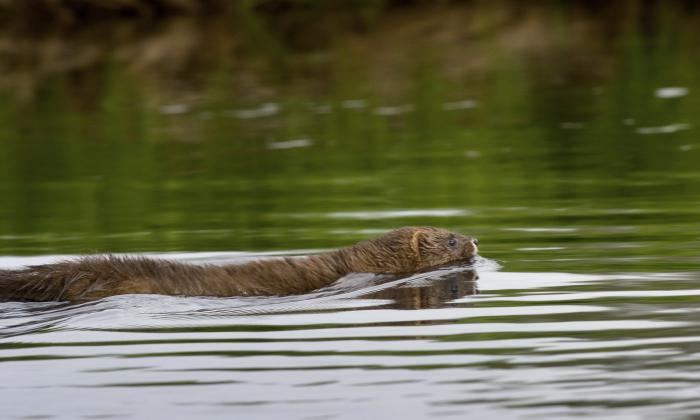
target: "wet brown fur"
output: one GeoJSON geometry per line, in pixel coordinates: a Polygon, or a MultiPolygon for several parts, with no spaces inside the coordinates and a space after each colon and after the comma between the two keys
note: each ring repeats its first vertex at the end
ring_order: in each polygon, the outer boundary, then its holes
{"type": "Polygon", "coordinates": [[[371,240],[361,242],[351,247],[304,257],[288,257],[221,266],[211,265],[195,265],[140,257],[94,256],[52,264],[32,266],[17,270],[0,270],[0,300],[65,301],[83,301],[123,294],[154,294],[200,296],[288,295],[308,292],[323,287],[352,272],[390,273],[395,274],[408,273],[457,261],[468,260],[476,254],[477,248],[473,238],[433,227],[403,227],[371,240]]]}

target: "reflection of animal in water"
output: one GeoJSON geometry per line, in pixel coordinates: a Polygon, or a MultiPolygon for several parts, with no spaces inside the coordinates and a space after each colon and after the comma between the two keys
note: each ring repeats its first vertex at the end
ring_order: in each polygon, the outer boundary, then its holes
{"type": "Polygon", "coordinates": [[[400,309],[419,309],[445,307],[450,301],[466,296],[478,294],[478,273],[472,269],[442,273],[422,279],[418,284],[409,282],[400,287],[395,287],[383,290],[364,297],[394,300],[392,307],[400,309]]]}
{"type": "Polygon", "coordinates": [[[195,265],[154,259],[110,256],[96,256],[52,264],[33,266],[18,270],[0,270],[0,300],[32,300],[39,301],[62,300],[91,300],[119,294],[157,294],[199,296],[268,296],[306,293],[328,285],[349,273],[356,272],[399,274],[415,272],[452,262],[471,260],[477,253],[477,240],[471,237],[432,227],[403,227],[389,232],[377,238],[361,242],[351,247],[305,257],[288,257],[221,266],[209,265],[195,265]]]}

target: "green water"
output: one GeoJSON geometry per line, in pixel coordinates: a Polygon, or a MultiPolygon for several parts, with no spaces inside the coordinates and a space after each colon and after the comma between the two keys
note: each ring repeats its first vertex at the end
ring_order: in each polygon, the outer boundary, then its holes
{"type": "MultiPolygon", "coordinates": [[[[141,38],[123,40],[83,63],[43,72],[20,67],[9,72],[0,94],[0,255],[0,269],[53,260],[59,255],[101,252],[146,252],[194,262],[223,262],[241,256],[224,252],[298,252],[344,246],[402,225],[435,225],[477,236],[487,263],[465,277],[420,279],[378,287],[369,280],[342,283],[331,294],[262,300],[153,297],[123,297],[82,306],[5,303],[0,308],[0,364],[15,385],[0,385],[0,395],[22,403],[9,412],[14,416],[153,416],[241,415],[247,418],[352,418],[367,416],[417,418],[457,415],[526,417],[691,415],[698,410],[691,389],[697,381],[698,293],[700,258],[700,36],[697,14],[668,3],[601,16],[553,1],[504,18],[488,5],[407,9],[390,16],[379,16],[361,30],[340,29],[313,43],[313,30],[289,39],[289,32],[239,11],[238,24],[176,21],[141,38]],[[183,34],[201,42],[176,63],[154,65],[145,59],[155,42],[183,34]]],[[[70,46],[78,58],[96,42],[82,37],[70,46]]]]}
{"type": "MultiPolygon", "coordinates": [[[[244,96],[235,67],[205,68],[183,81],[183,91],[148,85],[163,75],[147,73],[147,77],[114,58],[80,70],[60,72],[39,78],[29,100],[7,89],[0,102],[0,251],[4,254],[38,254],[139,251],[274,250],[333,247],[354,242],[370,232],[407,224],[435,224],[481,236],[489,256],[504,260],[521,260],[521,253],[512,251],[513,242],[529,247],[585,243],[584,253],[604,258],[617,251],[598,246],[607,241],[637,242],[634,255],[651,259],[636,263],[680,267],[692,265],[699,238],[694,230],[700,199],[700,144],[695,133],[699,111],[697,34],[686,20],[680,30],[671,18],[659,18],[659,32],[647,34],[632,21],[600,51],[576,51],[598,41],[567,40],[567,19],[559,17],[541,24],[561,26],[562,39],[550,40],[552,50],[538,53],[497,46],[496,33],[478,40],[465,51],[481,51],[473,60],[488,60],[489,67],[455,77],[426,42],[398,48],[399,53],[416,56],[396,72],[400,87],[390,89],[370,73],[379,64],[340,44],[313,70],[324,73],[323,81],[292,75],[282,80],[267,77],[268,92],[244,96]],[[446,217],[356,217],[346,213],[452,209],[446,217]],[[580,228],[570,232],[514,233],[508,229],[548,227],[580,228]],[[657,88],[680,87],[686,91],[673,98],[658,97],[657,88]]],[[[275,69],[275,61],[263,63],[262,69],[275,69]]]]}

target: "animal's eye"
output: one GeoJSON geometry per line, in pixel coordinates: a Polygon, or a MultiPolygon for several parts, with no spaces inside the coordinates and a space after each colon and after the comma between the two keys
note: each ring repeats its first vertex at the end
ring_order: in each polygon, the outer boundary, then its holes
{"type": "Polygon", "coordinates": [[[456,239],[454,238],[449,238],[448,243],[449,246],[454,247],[457,243],[456,239]]]}

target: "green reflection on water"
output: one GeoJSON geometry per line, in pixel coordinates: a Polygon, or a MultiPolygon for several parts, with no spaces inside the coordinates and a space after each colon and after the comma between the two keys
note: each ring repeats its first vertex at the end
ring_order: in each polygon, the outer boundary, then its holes
{"type": "Polygon", "coordinates": [[[696,133],[700,104],[696,28],[670,6],[656,15],[652,31],[641,25],[641,19],[622,19],[612,42],[583,38],[573,30],[568,13],[549,13],[537,25],[558,28],[545,38],[542,52],[503,44],[500,32],[486,30],[465,45],[465,57],[452,54],[456,47],[425,40],[414,44],[398,35],[387,42],[381,30],[360,35],[339,32],[336,41],[322,51],[292,51],[243,9],[237,17],[248,23],[240,29],[250,62],[231,64],[222,53],[212,52],[214,65],[181,77],[186,88],[154,84],[153,75],[140,73],[115,56],[83,69],[56,72],[41,80],[31,99],[18,99],[9,88],[0,96],[0,251],[4,254],[48,254],[89,252],[306,249],[342,246],[393,227],[409,224],[439,225],[479,235],[484,255],[505,261],[509,269],[533,269],[545,264],[556,269],[673,270],[697,267],[700,148],[696,133]],[[393,67],[391,90],[376,73],[377,51],[355,45],[377,41],[400,57],[401,66],[393,67]],[[239,80],[250,63],[265,76],[264,89],[247,92],[239,80]],[[689,94],[673,98],[655,97],[656,88],[682,86],[689,94]],[[485,60],[487,65],[455,75],[446,55],[462,67],[485,60]],[[447,210],[442,213],[395,214],[400,210],[447,210]],[[312,77],[294,73],[311,68],[312,77]]]}

